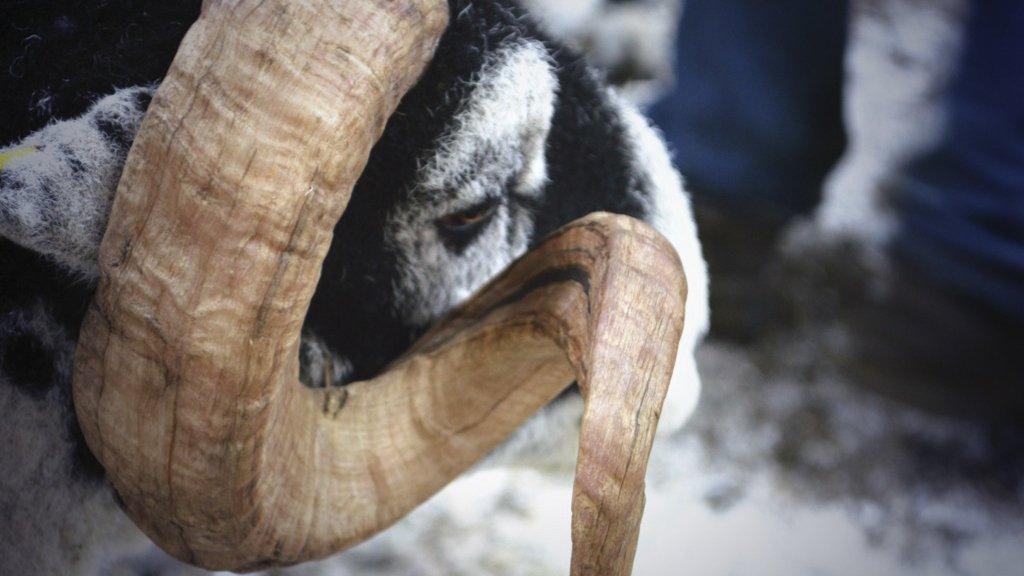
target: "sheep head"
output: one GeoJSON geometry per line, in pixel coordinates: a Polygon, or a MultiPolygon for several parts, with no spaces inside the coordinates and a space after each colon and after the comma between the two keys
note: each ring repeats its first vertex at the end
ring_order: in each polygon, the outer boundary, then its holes
{"type": "Polygon", "coordinates": [[[74,379],[75,408],[89,447],[103,464],[127,514],[161,547],[180,559],[211,569],[248,570],[315,559],[343,550],[388,527],[477,461],[575,380],[586,400],[573,501],[573,574],[617,575],[630,573],[643,505],[643,477],[658,415],[671,374],[683,321],[685,282],[676,252],[656,232],[635,220],[604,214],[591,215],[564,228],[521,259],[436,326],[379,377],[340,388],[311,389],[298,384],[300,332],[334,228],[386,119],[426,65],[449,16],[444,0],[238,0],[206,3],[154,99],[127,161],[100,253],[101,280],[80,335],[74,379]]]}

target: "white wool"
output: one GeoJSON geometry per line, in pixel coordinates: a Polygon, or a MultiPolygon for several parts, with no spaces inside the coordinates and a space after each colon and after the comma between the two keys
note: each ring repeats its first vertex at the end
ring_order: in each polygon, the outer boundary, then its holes
{"type": "Polygon", "coordinates": [[[127,133],[135,133],[143,115],[138,104],[139,94],[151,92],[151,88],[135,87],[119,91],[96,102],[85,115],[74,119],[55,122],[6,150],[21,149],[30,153],[14,157],[3,166],[0,194],[0,235],[25,247],[54,258],[58,263],[88,278],[97,276],[97,252],[127,149],[111,141],[96,125],[97,118],[121,127],[127,133]]]}
{"type": "MultiPolygon", "coordinates": [[[[464,181],[468,177],[495,180],[501,183],[512,174],[516,175],[515,189],[519,194],[536,195],[547,180],[545,149],[554,109],[557,82],[552,67],[552,62],[543,44],[533,40],[523,40],[489,56],[478,76],[468,100],[463,103],[452,122],[451,128],[439,139],[436,152],[419,172],[420,186],[428,191],[439,191],[464,181]],[[478,161],[482,153],[486,153],[487,164],[481,165],[478,161]]],[[[466,190],[467,198],[460,196],[456,201],[470,203],[479,199],[474,190],[466,190]]]]}
{"type": "Polygon", "coordinates": [[[547,52],[540,42],[524,41],[495,53],[485,64],[470,97],[458,112],[448,132],[441,138],[436,153],[426,161],[417,177],[418,187],[412,200],[389,219],[387,237],[404,259],[395,302],[413,323],[430,323],[468,297],[527,249],[532,233],[532,218],[526,211],[514,209],[505,201],[484,231],[461,255],[446,249],[434,222],[444,215],[473,206],[503,188],[513,178],[510,194],[528,198],[539,194],[547,180],[545,148],[554,108],[556,81],[547,52]]]}

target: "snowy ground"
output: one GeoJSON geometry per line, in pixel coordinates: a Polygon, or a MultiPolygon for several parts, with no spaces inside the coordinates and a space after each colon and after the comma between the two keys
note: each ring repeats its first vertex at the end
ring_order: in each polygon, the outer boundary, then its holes
{"type": "Polygon", "coordinates": [[[748,351],[712,343],[700,354],[707,383],[703,406],[690,428],[658,462],[657,472],[676,479],[654,489],[648,504],[652,537],[645,541],[637,574],[667,575],[685,573],[717,575],[973,574],[996,575],[1024,574],[1024,487],[1021,482],[1024,441],[1019,432],[929,416],[879,398],[850,385],[824,365],[814,346],[796,343],[801,350],[778,350],[776,357],[755,366],[748,351]]]}
{"type": "MultiPolygon", "coordinates": [[[[713,343],[700,352],[707,388],[701,409],[686,433],[661,446],[652,463],[647,511],[635,572],[639,576],[815,575],[964,574],[1003,576],[1024,573],[1024,495],[1019,476],[1024,442],[983,426],[930,417],[844,385],[837,375],[795,361],[800,354],[790,353],[786,371],[755,366],[748,351],[713,343]],[[1000,477],[1000,469],[1009,474],[1016,467],[1017,478],[1000,477]]],[[[432,524],[416,547],[431,549],[436,569],[423,574],[567,574],[569,478],[544,478],[530,471],[508,476],[490,472],[462,482],[442,498],[464,502],[457,515],[433,515],[429,507],[418,521],[432,524]]],[[[410,566],[399,563],[388,574],[409,574],[410,566]]]]}

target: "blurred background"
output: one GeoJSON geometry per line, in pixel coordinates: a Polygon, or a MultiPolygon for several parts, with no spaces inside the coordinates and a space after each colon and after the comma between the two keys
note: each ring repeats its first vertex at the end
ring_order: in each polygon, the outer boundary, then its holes
{"type": "Polygon", "coordinates": [[[1024,4],[1018,0],[774,0],[656,0],[621,2],[530,0],[537,14],[587,52],[663,130],[693,196],[711,276],[712,336],[699,353],[705,393],[695,418],[671,448],[657,453],[667,482],[654,481],[637,574],[1024,574],[1024,4]]]}
{"type": "MultiPolygon", "coordinates": [[[[1024,575],[1024,3],[1019,0],[773,0],[523,0],[551,32],[586,53],[626,97],[641,105],[665,134],[693,196],[712,279],[712,336],[699,352],[705,391],[696,416],[682,433],[655,448],[646,515],[635,572],[638,576],[717,575],[1024,575]]],[[[567,574],[571,455],[555,455],[543,470],[486,471],[464,478],[392,531],[338,558],[290,574],[567,574]]]]}

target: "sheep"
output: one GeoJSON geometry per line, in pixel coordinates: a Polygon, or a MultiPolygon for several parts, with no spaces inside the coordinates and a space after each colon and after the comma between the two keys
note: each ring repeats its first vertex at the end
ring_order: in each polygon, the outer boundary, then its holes
{"type": "MultiPolygon", "coordinates": [[[[388,123],[340,223],[306,322],[300,353],[302,383],[312,387],[337,387],[375,375],[438,319],[559,226],[596,210],[610,211],[644,219],[665,235],[679,252],[688,280],[687,322],[660,430],[676,431],[694,409],[700,386],[692,351],[708,326],[706,271],[687,196],[658,133],[573,51],[548,38],[519,6],[506,0],[450,1],[452,18],[431,65],[388,123]]],[[[97,252],[120,171],[147,106],[188,24],[198,15],[199,1],[171,5],[126,3],[68,10],[42,17],[36,7],[9,12],[11,22],[24,22],[24,33],[9,72],[20,76],[3,98],[3,109],[24,112],[1,136],[12,145],[0,152],[0,407],[4,435],[12,445],[0,458],[7,475],[0,483],[0,506],[8,526],[0,534],[0,574],[92,574],[104,570],[115,559],[143,551],[148,543],[119,510],[100,467],[84,445],[70,400],[70,373],[78,329],[97,279],[97,252]],[[29,121],[37,111],[62,119],[38,128],[29,121]],[[64,70],[39,70],[31,59],[43,58],[64,70]],[[96,24],[111,15],[118,17],[115,32],[96,24]]],[[[538,461],[577,428],[582,405],[578,394],[567,394],[536,417],[490,458],[491,464],[538,461]]]]}

